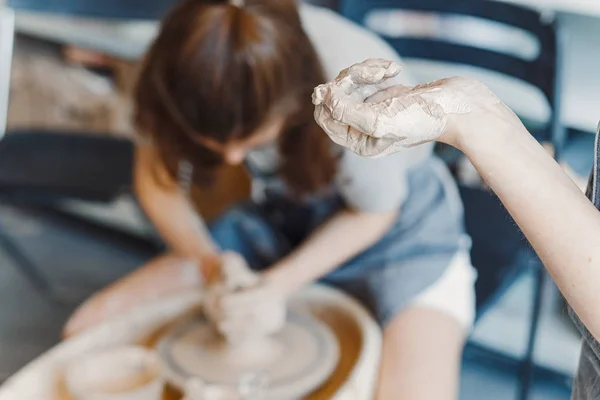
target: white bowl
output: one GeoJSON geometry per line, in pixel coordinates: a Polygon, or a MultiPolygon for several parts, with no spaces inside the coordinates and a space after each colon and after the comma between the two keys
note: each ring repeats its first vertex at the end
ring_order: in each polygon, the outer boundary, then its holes
{"type": "Polygon", "coordinates": [[[157,356],[153,352],[141,347],[133,346],[123,346],[98,351],[81,356],[68,364],[65,371],[65,377],[67,388],[75,400],[161,400],[163,391],[163,382],[160,362],[157,356]]]}

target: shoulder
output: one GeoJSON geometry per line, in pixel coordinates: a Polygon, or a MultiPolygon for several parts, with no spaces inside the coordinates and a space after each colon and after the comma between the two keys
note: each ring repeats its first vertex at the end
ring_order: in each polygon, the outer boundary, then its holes
{"type": "MultiPolygon", "coordinates": [[[[303,26],[320,58],[328,80],[334,79],[342,69],[369,58],[381,58],[403,63],[399,54],[384,40],[376,34],[328,9],[307,4],[301,4],[300,10],[303,26]]],[[[415,84],[414,79],[404,72],[399,82],[406,84],[415,84]]]]}
{"type": "Polygon", "coordinates": [[[397,209],[402,205],[409,193],[409,187],[407,183],[408,171],[414,166],[427,160],[431,155],[432,145],[424,145],[419,147],[405,149],[387,156],[378,158],[365,158],[345,149],[342,154],[336,178],[336,185],[347,204],[353,209],[365,212],[385,212],[397,209]]]}

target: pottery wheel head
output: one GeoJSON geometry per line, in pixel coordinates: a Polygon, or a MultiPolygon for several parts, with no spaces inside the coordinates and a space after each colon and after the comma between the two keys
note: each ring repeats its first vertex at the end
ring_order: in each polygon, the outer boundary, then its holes
{"type": "Polygon", "coordinates": [[[206,320],[199,318],[187,322],[168,333],[159,344],[159,353],[163,360],[168,377],[177,387],[182,387],[188,379],[195,377],[210,384],[238,386],[245,376],[258,376],[266,381],[266,399],[299,398],[318,388],[329,378],[336,366],[339,358],[339,348],[337,340],[328,327],[313,317],[290,313],[286,325],[278,334],[265,339],[238,346],[231,346],[218,336],[206,320]]]}

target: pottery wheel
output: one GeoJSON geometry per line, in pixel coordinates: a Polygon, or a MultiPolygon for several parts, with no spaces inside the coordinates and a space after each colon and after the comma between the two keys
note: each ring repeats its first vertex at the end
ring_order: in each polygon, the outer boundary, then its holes
{"type": "Polygon", "coordinates": [[[339,348],[337,340],[329,327],[311,316],[290,312],[285,326],[278,334],[248,346],[240,347],[229,347],[215,332],[206,319],[197,317],[176,327],[165,335],[158,345],[158,351],[163,361],[167,379],[181,389],[189,378],[197,377],[210,384],[231,385],[235,387],[246,375],[259,374],[267,379],[267,387],[265,395],[266,399],[283,400],[300,398],[315,390],[328,379],[336,367],[339,357],[339,348]]]}

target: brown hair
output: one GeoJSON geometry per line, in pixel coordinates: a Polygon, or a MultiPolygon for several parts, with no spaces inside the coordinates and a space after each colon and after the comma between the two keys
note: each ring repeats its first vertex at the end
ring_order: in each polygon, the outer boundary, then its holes
{"type": "Polygon", "coordinates": [[[300,194],[314,192],[330,183],[335,173],[336,162],[330,151],[330,142],[313,120],[313,109],[310,98],[313,88],[325,80],[321,65],[315,50],[303,29],[295,0],[246,0],[241,8],[226,1],[204,0],[184,0],[165,18],[160,32],[146,57],[135,94],[136,108],[136,124],[140,134],[152,140],[169,175],[176,180],[180,161],[185,160],[194,166],[194,180],[198,183],[209,181],[216,167],[223,163],[222,156],[200,145],[196,139],[200,136],[225,143],[231,140],[248,138],[273,115],[285,116],[286,120],[284,130],[279,138],[280,153],[282,157],[281,174],[292,190],[300,194]]]}

